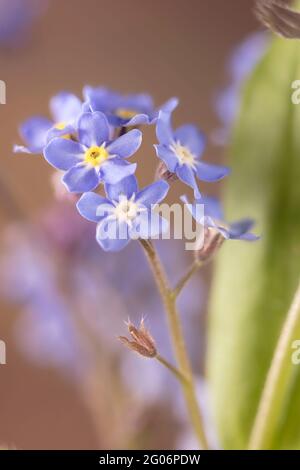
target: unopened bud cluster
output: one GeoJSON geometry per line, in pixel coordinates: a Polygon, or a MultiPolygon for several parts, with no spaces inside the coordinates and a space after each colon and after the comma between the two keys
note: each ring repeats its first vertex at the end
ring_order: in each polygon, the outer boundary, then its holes
{"type": "Polygon", "coordinates": [[[142,319],[139,327],[135,327],[130,321],[127,324],[128,331],[130,335],[131,339],[126,338],[128,337],[120,336],[119,338],[123,343],[126,346],[130,349],[145,357],[150,358],[155,358],[157,355],[157,351],[154,339],[152,337],[149,332],[145,327],[144,320],[142,319]]]}
{"type": "Polygon", "coordinates": [[[203,244],[201,248],[195,251],[195,257],[197,261],[205,263],[211,260],[216,254],[219,250],[225,240],[224,236],[218,231],[210,227],[204,227],[204,237],[203,244]]]}

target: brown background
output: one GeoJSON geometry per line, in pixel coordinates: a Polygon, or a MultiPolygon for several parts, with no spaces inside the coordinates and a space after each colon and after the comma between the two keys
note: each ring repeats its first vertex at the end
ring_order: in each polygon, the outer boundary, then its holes
{"type": "MultiPolygon", "coordinates": [[[[1,177],[14,188],[16,198],[29,217],[52,198],[49,181],[50,169],[40,157],[26,156],[12,156],[12,144],[18,142],[17,125],[30,115],[47,113],[47,99],[59,90],[65,89],[79,93],[85,83],[105,85],[126,92],[149,91],[158,105],[171,96],[180,96],[181,106],[176,115],[177,121],[199,123],[207,133],[218,125],[212,104],[214,93],[226,83],[226,60],[233,47],[258,26],[252,12],[253,2],[249,0],[113,0],[51,0],[47,14],[35,24],[31,36],[20,48],[0,50],[0,78],[7,83],[7,105],[0,108],[1,177]]],[[[0,442],[20,448],[96,448],[97,440],[89,416],[72,386],[53,371],[35,368],[23,359],[15,349],[11,334],[11,327],[15,313],[7,306],[1,305],[0,338],[6,341],[8,365],[0,367],[0,442]]],[[[143,182],[147,181],[148,169],[154,170],[152,159],[145,160],[141,175],[143,182]]],[[[222,157],[219,150],[209,147],[211,162],[222,157]]],[[[146,132],[145,152],[153,152],[150,146],[151,130],[146,132]]],[[[7,215],[2,209],[0,216],[2,227],[8,220],[7,215]]]]}

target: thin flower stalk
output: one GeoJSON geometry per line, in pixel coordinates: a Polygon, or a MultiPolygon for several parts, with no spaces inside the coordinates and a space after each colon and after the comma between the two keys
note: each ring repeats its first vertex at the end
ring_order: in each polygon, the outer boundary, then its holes
{"type": "Polygon", "coordinates": [[[192,371],[186,348],[182,330],[176,305],[176,300],[171,289],[158,256],[152,244],[146,241],[140,240],[151,268],[166,311],[173,347],[180,372],[186,377],[186,381],[181,382],[183,392],[190,418],[192,424],[200,446],[203,449],[208,449],[209,445],[204,426],[196,395],[192,371]]]}

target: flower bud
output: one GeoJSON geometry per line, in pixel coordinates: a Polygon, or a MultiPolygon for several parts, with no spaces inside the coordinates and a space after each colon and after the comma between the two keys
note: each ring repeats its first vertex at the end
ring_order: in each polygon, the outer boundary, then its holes
{"type": "Polygon", "coordinates": [[[166,165],[163,161],[160,161],[158,164],[156,171],[155,178],[155,180],[159,180],[162,179],[169,182],[173,182],[177,180],[178,180],[178,178],[176,174],[169,171],[166,165]]]}
{"type": "Polygon", "coordinates": [[[209,227],[204,227],[204,237],[203,244],[201,248],[195,251],[195,256],[196,260],[203,263],[211,260],[219,250],[223,243],[225,239],[223,235],[218,231],[213,228],[209,227]]]}
{"type": "Polygon", "coordinates": [[[119,338],[123,343],[125,345],[130,349],[145,357],[149,358],[153,358],[157,356],[157,352],[155,342],[149,332],[145,327],[143,318],[139,327],[135,327],[130,321],[127,323],[128,331],[130,335],[132,340],[128,339],[127,337],[121,336],[119,338]]]}

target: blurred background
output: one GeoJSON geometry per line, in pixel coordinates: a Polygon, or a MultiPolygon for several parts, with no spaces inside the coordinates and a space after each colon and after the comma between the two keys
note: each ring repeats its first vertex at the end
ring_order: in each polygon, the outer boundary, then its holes
{"type": "MultiPolygon", "coordinates": [[[[1,170],[0,175],[0,212],[1,234],[0,257],[0,337],[7,345],[7,365],[0,367],[0,444],[23,449],[170,448],[190,448],[193,444],[180,395],[172,377],[158,363],[140,358],[123,348],[115,337],[126,332],[124,322],[129,317],[137,321],[144,315],[160,351],[172,361],[162,309],[140,247],[133,243],[119,255],[102,253],[94,241],[94,226],[81,219],[74,209],[74,201],[63,199],[52,170],[40,156],[12,155],[12,145],[20,142],[18,125],[32,115],[48,115],[48,98],[63,89],[80,95],[83,85],[103,85],[124,92],[149,92],[158,106],[172,96],[180,97],[180,106],[174,115],[176,123],[195,122],[209,137],[205,158],[212,162],[226,161],[226,137],[234,111],[238,79],[244,78],[262,49],[260,38],[242,49],[237,49],[248,36],[260,28],[252,12],[253,2],[249,0],[155,0],[151,2],[132,0],[0,0],[0,78],[7,84],[7,105],[0,105],[1,170]],[[230,59],[235,50],[237,55],[237,63],[230,59]]],[[[201,377],[205,344],[205,305],[209,289],[209,269],[193,281],[181,301],[183,307],[185,332],[201,391],[206,387],[201,377]]],[[[190,254],[184,252],[181,242],[162,242],[158,246],[174,283],[190,262],[190,254]]],[[[152,145],[155,141],[154,130],[146,128],[143,146],[138,155],[140,185],[150,184],[157,164],[152,145]]],[[[176,185],[171,191],[170,199],[181,193],[176,185]]]]}

